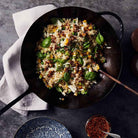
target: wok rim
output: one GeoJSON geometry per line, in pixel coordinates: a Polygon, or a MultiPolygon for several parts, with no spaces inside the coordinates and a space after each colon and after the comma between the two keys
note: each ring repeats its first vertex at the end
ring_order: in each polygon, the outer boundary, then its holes
{"type": "MultiPolygon", "coordinates": [[[[96,12],[88,8],[76,6],[65,6],[63,7],[59,7],[50,11],[45,13],[35,20],[32,25],[31,25],[27,31],[23,40],[22,46],[21,49],[21,55],[22,55],[22,53],[23,46],[28,33],[29,32],[31,27],[39,20],[44,16],[47,16],[45,15],[50,13],[51,12],[59,10],[57,9],[70,8],[80,9],[89,10],[87,11],[92,12],[96,14],[97,16],[98,14],[98,12],[96,12]]],[[[49,103],[48,102],[44,100],[46,102],[50,105],[60,108],[69,109],[76,109],[85,108],[89,107],[98,102],[99,102],[105,98],[112,92],[115,87],[117,83],[115,82],[114,81],[112,86],[111,86],[109,91],[105,92],[105,94],[97,100],[90,104],[87,104],[87,105],[75,108],[63,107],[61,107],[61,106],[49,103]]],[[[120,66],[119,71],[116,78],[119,79],[121,75],[123,64],[123,54],[121,45],[121,41],[119,41],[119,39],[116,33],[116,32],[110,23],[103,17],[101,16],[103,15],[99,15],[100,17],[101,18],[107,22],[111,28],[113,30],[118,42],[116,43],[118,43],[118,47],[120,52],[120,66]]],[[[22,68],[22,56],[21,57],[20,56],[21,65],[21,69],[23,73],[24,77],[27,83],[28,83],[28,82],[25,75],[24,74],[24,72],[22,68]]],[[[28,86],[29,84],[29,88],[31,87],[29,83],[28,86]]],[[[40,96],[39,98],[43,100],[40,96]]]]}

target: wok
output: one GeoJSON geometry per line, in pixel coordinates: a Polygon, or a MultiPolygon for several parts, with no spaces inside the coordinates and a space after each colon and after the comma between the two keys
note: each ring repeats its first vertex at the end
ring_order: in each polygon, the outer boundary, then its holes
{"type": "Polygon", "coordinates": [[[36,46],[36,42],[42,37],[43,27],[51,23],[50,19],[53,17],[62,18],[74,18],[78,17],[80,21],[81,20],[85,20],[84,19],[96,25],[96,26],[100,31],[104,37],[107,44],[112,48],[110,49],[105,49],[104,53],[107,60],[102,69],[111,75],[116,78],[118,78],[121,70],[122,59],[120,45],[120,39],[122,38],[123,34],[123,25],[122,21],[119,16],[111,12],[101,12],[97,13],[87,9],[78,7],[62,7],[51,11],[45,14],[35,21],[28,31],[25,37],[22,45],[21,54],[21,66],[24,76],[26,80],[29,85],[29,89],[24,93],[5,107],[5,108],[1,110],[0,114],[1,114],[26,95],[32,92],[36,94],[42,99],[48,103],[58,107],[71,109],[85,107],[94,103],[104,98],[111,91],[115,84],[115,82],[114,82],[107,77],[103,75],[100,76],[102,76],[101,81],[100,81],[94,86],[90,88],[87,95],[83,95],[73,96],[73,94],[69,94],[69,95],[64,97],[61,93],[58,92],[54,89],[49,90],[39,78],[37,74],[36,73],[36,52],[35,50],[36,46]],[[120,28],[121,34],[120,38],[119,40],[112,26],[100,15],[107,15],[105,14],[114,16],[118,21],[119,21],[121,29],[120,28]],[[65,98],[64,102],[58,99],[61,98],[63,97],[65,98]]]}

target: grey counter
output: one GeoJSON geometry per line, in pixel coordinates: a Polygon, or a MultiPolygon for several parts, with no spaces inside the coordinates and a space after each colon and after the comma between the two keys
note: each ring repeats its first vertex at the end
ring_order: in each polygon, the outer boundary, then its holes
{"type": "MultiPolygon", "coordinates": [[[[137,97],[120,86],[116,85],[112,92],[105,98],[101,101],[90,107],[81,109],[73,110],[69,110],[52,107],[47,111],[32,112],[31,111],[27,117],[25,117],[17,113],[12,110],[7,111],[4,115],[0,117],[0,138],[12,138],[19,127],[28,120],[35,117],[42,116],[48,116],[54,119],[61,121],[69,130],[74,138],[86,138],[86,136],[84,128],[86,120],[93,114],[101,114],[107,117],[111,124],[112,132],[120,134],[124,138],[138,138],[138,97],[137,97]]],[[[130,37],[133,30],[138,27],[138,1],[136,0],[75,0],[32,0],[1,0],[0,3],[0,78],[3,76],[2,58],[3,55],[6,51],[14,42],[18,38],[15,30],[12,18],[12,13],[36,6],[51,3],[53,3],[59,6],[79,6],[88,8],[94,11],[104,11],[108,10],[117,13],[121,17],[124,23],[125,29],[125,33],[124,38],[122,42],[123,58],[123,67],[122,72],[120,78],[121,81],[137,90],[138,92],[138,79],[132,73],[130,67],[130,63],[132,58],[134,54],[134,51],[131,45],[130,37]]],[[[118,22],[113,18],[106,16],[105,18],[111,23],[118,33],[119,28],[118,27],[118,22]]],[[[0,101],[0,109],[5,105],[0,101]]]]}

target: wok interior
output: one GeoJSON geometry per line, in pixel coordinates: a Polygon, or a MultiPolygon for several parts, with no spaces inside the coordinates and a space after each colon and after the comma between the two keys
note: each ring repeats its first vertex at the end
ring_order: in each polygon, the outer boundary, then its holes
{"type": "Polygon", "coordinates": [[[42,81],[38,79],[38,75],[36,73],[36,53],[35,49],[36,47],[36,43],[42,36],[43,29],[45,25],[51,24],[51,23],[50,19],[54,17],[61,18],[74,18],[78,17],[80,21],[81,20],[85,20],[84,19],[96,25],[96,26],[100,31],[104,37],[107,43],[111,48],[112,49],[107,49],[104,51],[107,61],[102,69],[117,78],[119,75],[121,68],[121,54],[119,42],[115,32],[111,26],[106,20],[96,13],[86,9],[77,7],[62,7],[64,8],[59,8],[47,13],[38,19],[31,27],[26,35],[22,46],[21,57],[21,65],[25,78],[29,85],[32,91],[45,101],[53,105],[64,108],[76,108],[85,107],[89,105],[91,105],[95,102],[99,101],[101,99],[107,94],[108,94],[114,85],[115,83],[109,79],[105,76],[104,77],[103,75],[101,80],[98,84],[90,88],[87,95],[72,96],[74,95],[72,94],[67,95],[69,96],[64,97],[65,99],[64,101],[60,101],[59,98],[64,96],[58,92],[54,89],[51,90],[47,89],[42,81]]]}

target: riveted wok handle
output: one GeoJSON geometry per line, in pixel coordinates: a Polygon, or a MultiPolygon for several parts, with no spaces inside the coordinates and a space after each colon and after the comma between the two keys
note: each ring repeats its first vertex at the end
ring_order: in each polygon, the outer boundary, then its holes
{"type": "Polygon", "coordinates": [[[110,15],[114,17],[119,21],[120,25],[120,30],[121,34],[119,38],[120,40],[121,41],[123,37],[124,33],[124,27],[122,19],[116,14],[112,12],[106,11],[102,11],[104,12],[98,12],[99,15],[110,15]]]}
{"type": "Polygon", "coordinates": [[[30,93],[30,89],[28,89],[28,90],[15,99],[8,104],[3,108],[0,110],[0,116],[4,113],[10,108],[14,105],[24,97],[30,93]]]}

